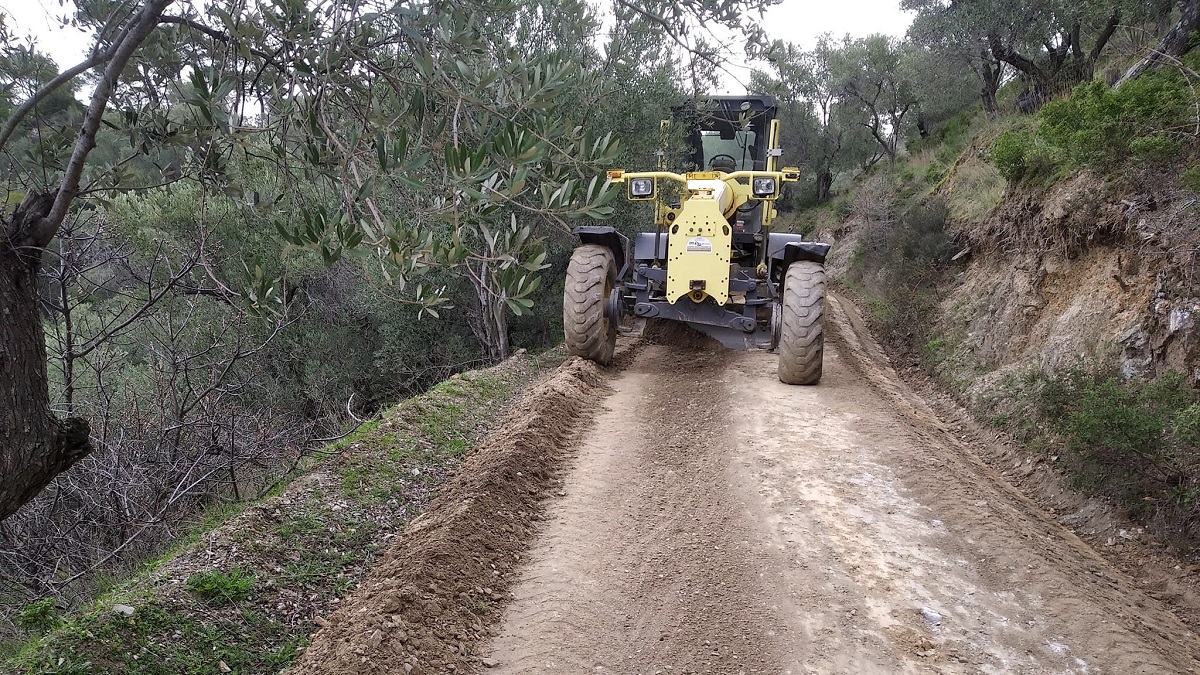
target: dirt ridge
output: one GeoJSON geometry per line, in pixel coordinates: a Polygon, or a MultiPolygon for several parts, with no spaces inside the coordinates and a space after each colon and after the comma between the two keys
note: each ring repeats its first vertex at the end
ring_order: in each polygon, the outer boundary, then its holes
{"type": "Polygon", "coordinates": [[[460,473],[378,560],[366,580],[346,598],[337,612],[316,622],[322,627],[313,635],[311,644],[287,672],[299,674],[469,672],[481,665],[473,647],[491,631],[491,615],[502,604],[540,517],[541,505],[559,479],[556,470],[587,422],[587,411],[605,392],[605,370],[590,362],[573,357],[531,389],[510,415],[462,465],[460,473]]]}

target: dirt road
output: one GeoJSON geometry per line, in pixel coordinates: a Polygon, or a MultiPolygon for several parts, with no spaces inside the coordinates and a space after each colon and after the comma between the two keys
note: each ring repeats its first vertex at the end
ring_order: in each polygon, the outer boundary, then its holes
{"type": "Polygon", "coordinates": [[[497,637],[482,649],[492,673],[1200,673],[1198,638],[1171,613],[976,458],[887,367],[850,309],[831,299],[829,325],[838,336],[827,345],[824,381],[814,388],[779,384],[773,355],[645,346],[611,383],[612,388],[568,464],[566,476],[503,611],[497,637]]]}

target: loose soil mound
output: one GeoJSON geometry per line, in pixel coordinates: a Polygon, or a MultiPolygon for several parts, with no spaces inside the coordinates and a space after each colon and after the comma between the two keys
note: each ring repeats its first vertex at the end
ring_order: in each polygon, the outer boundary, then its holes
{"type": "Polygon", "coordinates": [[[571,358],[516,405],[512,414],[463,464],[459,474],[383,555],[361,586],[346,599],[337,613],[316,623],[323,626],[289,672],[299,674],[467,672],[481,665],[474,646],[492,630],[493,614],[503,602],[540,517],[542,500],[556,486],[559,466],[581,431],[589,409],[606,391],[600,386],[603,371],[592,362],[571,358]]]}
{"type": "Polygon", "coordinates": [[[696,330],[683,322],[660,319],[648,319],[642,335],[642,342],[649,344],[669,346],[681,349],[703,351],[722,349],[722,345],[716,340],[696,330]]]}

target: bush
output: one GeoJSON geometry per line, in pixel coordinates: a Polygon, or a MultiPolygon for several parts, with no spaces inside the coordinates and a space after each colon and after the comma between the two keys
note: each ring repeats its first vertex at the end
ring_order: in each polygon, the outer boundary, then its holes
{"type": "Polygon", "coordinates": [[[832,209],[839,222],[849,218],[854,213],[854,207],[853,203],[848,196],[844,195],[834,200],[832,209]]]}
{"type": "Polygon", "coordinates": [[[216,570],[195,573],[188,578],[186,588],[195,594],[207,604],[214,607],[226,605],[245,600],[250,596],[255,584],[255,578],[239,568],[234,567],[227,572],[216,570]]]}
{"type": "Polygon", "coordinates": [[[1186,130],[1194,121],[1195,94],[1186,78],[1174,69],[1157,69],[1125,83],[1120,89],[1110,89],[1103,81],[1095,80],[1078,85],[1070,97],[1046,103],[1038,113],[1036,129],[1006,131],[997,138],[992,148],[991,159],[1003,176],[1011,182],[1049,178],[1065,168],[1088,167],[1103,171],[1110,171],[1130,161],[1163,162],[1177,158],[1194,140],[1186,130]]]}
{"type": "Polygon", "coordinates": [[[931,185],[936,184],[946,177],[948,170],[942,163],[935,161],[927,167],[924,177],[924,182],[931,185]]]}
{"type": "Polygon", "coordinates": [[[1069,98],[1047,103],[1039,113],[1038,136],[1050,145],[1060,150],[1073,165],[1109,169],[1123,163],[1130,154],[1141,160],[1164,160],[1177,155],[1181,146],[1167,135],[1187,122],[1193,102],[1191,89],[1184,77],[1173,70],[1162,69],[1150,72],[1126,83],[1120,89],[1110,89],[1104,82],[1094,81],[1079,85],[1069,98]]]}
{"type": "Polygon", "coordinates": [[[902,215],[898,223],[878,225],[878,230],[860,238],[850,272],[852,279],[880,301],[873,306],[873,314],[889,340],[905,344],[916,351],[932,337],[927,332],[937,300],[936,289],[939,279],[948,266],[949,259],[957,248],[946,228],[948,209],[942,198],[933,198],[915,205],[902,215]]]}
{"type": "Polygon", "coordinates": [[[1077,371],[1050,379],[1042,391],[1040,408],[1045,419],[1064,437],[1068,458],[1067,467],[1084,487],[1114,499],[1142,521],[1157,520],[1170,525],[1169,531],[1193,539],[1200,536],[1200,398],[1181,373],[1172,372],[1147,382],[1130,382],[1111,375],[1077,371]]]}
{"type": "Polygon", "coordinates": [[[1180,143],[1164,135],[1156,134],[1134,138],[1129,143],[1129,148],[1132,155],[1139,160],[1148,161],[1163,161],[1168,160],[1177,155],[1181,149],[1180,143]]]}
{"type": "Polygon", "coordinates": [[[1010,182],[1018,181],[1025,174],[1027,167],[1027,156],[1029,152],[1030,139],[1027,133],[1011,130],[1001,133],[994,143],[991,152],[991,159],[1003,177],[1010,182]]]}
{"type": "Polygon", "coordinates": [[[1182,183],[1185,188],[1195,191],[1200,192],[1200,165],[1194,165],[1183,171],[1180,177],[1182,183]]]}
{"type": "Polygon", "coordinates": [[[15,616],[15,621],[18,627],[29,633],[40,635],[59,627],[64,623],[56,602],[51,598],[43,598],[29,604],[15,616]]]}

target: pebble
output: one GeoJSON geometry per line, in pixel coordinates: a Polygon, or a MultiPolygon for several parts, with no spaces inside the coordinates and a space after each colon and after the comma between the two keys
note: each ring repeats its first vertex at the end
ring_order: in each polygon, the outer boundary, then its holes
{"type": "Polygon", "coordinates": [[[929,623],[934,626],[940,626],[942,621],[942,615],[936,611],[928,607],[922,607],[920,611],[923,618],[929,623]]]}
{"type": "Polygon", "coordinates": [[[111,610],[115,613],[127,617],[133,617],[136,611],[134,607],[122,604],[115,604],[111,610]]]}

